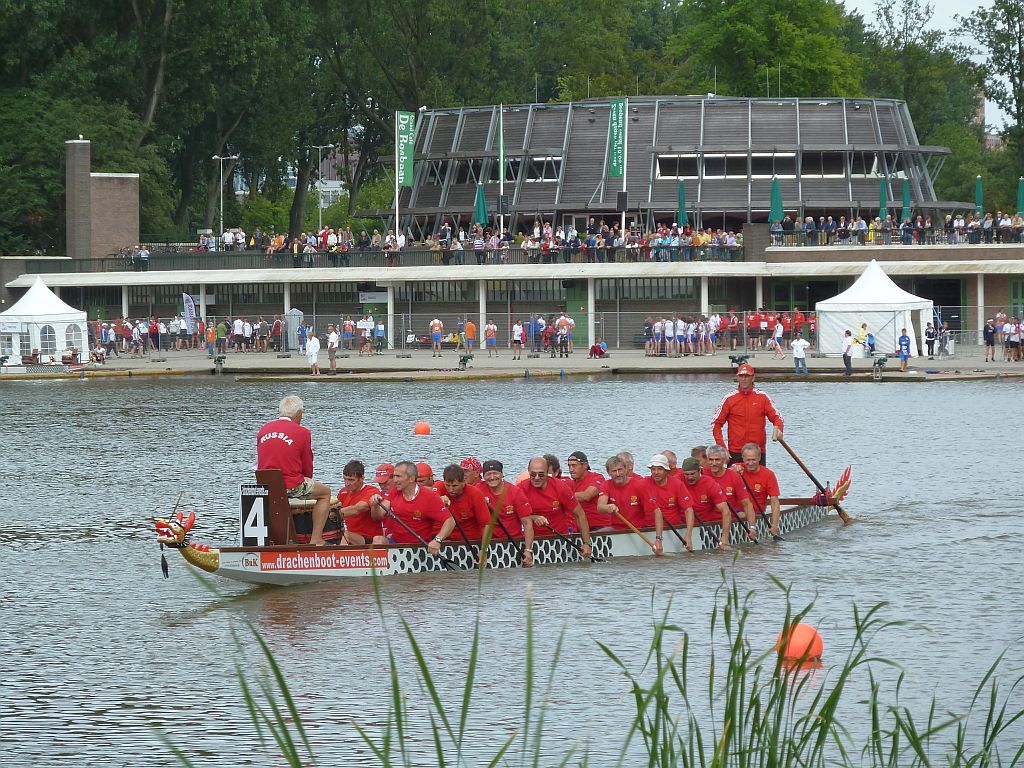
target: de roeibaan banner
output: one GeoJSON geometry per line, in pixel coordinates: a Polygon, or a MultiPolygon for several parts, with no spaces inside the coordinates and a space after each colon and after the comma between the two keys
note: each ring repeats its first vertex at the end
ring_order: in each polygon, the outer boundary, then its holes
{"type": "Polygon", "coordinates": [[[411,187],[413,183],[413,154],[414,146],[415,114],[411,112],[396,111],[396,166],[397,182],[399,186],[411,187]]]}
{"type": "Polygon", "coordinates": [[[196,327],[196,309],[194,301],[190,294],[184,292],[182,295],[184,309],[183,318],[186,328],[189,334],[195,333],[196,327]]]}
{"type": "Polygon", "coordinates": [[[623,178],[625,168],[626,98],[616,99],[610,101],[609,152],[609,177],[614,178],[623,178]]]}

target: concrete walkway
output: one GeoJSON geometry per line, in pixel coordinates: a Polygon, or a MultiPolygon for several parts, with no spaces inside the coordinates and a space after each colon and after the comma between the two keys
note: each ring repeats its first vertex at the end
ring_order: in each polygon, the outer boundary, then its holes
{"type": "MultiPolygon", "coordinates": [[[[450,350],[434,358],[428,349],[406,353],[390,351],[381,355],[361,356],[356,352],[343,352],[337,357],[337,375],[330,375],[326,350],[320,350],[321,377],[310,376],[305,356],[294,353],[288,358],[272,353],[227,353],[222,374],[244,380],[287,379],[335,382],[358,380],[461,380],[605,374],[694,374],[731,375],[734,369],[728,353],[676,358],[646,357],[642,350],[613,350],[605,360],[587,359],[586,352],[575,352],[565,359],[544,354],[513,361],[510,349],[502,349],[496,358],[477,352],[465,371],[458,370],[460,354],[450,350]]],[[[213,375],[215,368],[213,361],[202,351],[172,351],[134,358],[125,354],[99,366],[88,365],[84,371],[58,374],[0,372],[0,379],[105,377],[112,376],[213,375]]],[[[899,373],[899,360],[890,356],[881,374],[884,381],[924,381],[958,379],[985,379],[1024,375],[1024,362],[984,363],[981,348],[970,348],[967,353],[947,360],[912,358],[910,373],[899,373]]],[[[823,381],[850,380],[842,375],[843,367],[841,358],[808,358],[809,376],[794,376],[791,355],[782,360],[760,351],[748,358],[762,380],[823,381]]],[[[855,358],[853,380],[870,380],[873,373],[870,359],[855,358]]]]}

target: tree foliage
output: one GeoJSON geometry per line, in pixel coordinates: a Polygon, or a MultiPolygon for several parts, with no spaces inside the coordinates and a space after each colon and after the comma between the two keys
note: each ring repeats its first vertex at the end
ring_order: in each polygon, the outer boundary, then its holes
{"type": "Polygon", "coordinates": [[[336,144],[338,173],[349,194],[325,213],[332,226],[352,223],[355,210],[389,206],[390,188],[378,160],[392,152],[394,110],[634,94],[716,92],[736,96],[886,96],[906,100],[923,143],[949,142],[956,152],[943,177],[992,161],[982,156],[980,130],[971,128],[981,82],[1019,125],[1024,116],[1019,34],[1022,0],[998,0],[972,24],[988,59],[985,73],[972,63],[963,45],[925,29],[932,10],[919,0],[881,4],[869,23],[834,0],[523,0],[130,0],[123,3],[70,3],[63,0],[0,0],[0,23],[12,42],[0,52],[0,252],[63,248],[63,142],[82,134],[93,141],[94,169],[141,173],[143,232],[212,227],[219,215],[220,165],[211,157],[237,155],[223,167],[250,195],[242,205],[225,189],[225,222],[299,232],[316,220],[316,145],[336,144]]]}

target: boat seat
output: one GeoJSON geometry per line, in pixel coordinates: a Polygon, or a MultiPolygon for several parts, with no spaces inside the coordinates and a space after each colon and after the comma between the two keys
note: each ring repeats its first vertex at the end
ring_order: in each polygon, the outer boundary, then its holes
{"type": "MultiPolygon", "coordinates": [[[[288,498],[281,471],[276,469],[256,470],[256,482],[267,487],[268,493],[266,501],[267,523],[270,541],[274,544],[308,543],[312,525],[311,512],[317,502],[313,499],[288,498]]],[[[332,509],[324,530],[324,537],[328,542],[340,539],[343,529],[340,519],[336,511],[332,509]]]]}

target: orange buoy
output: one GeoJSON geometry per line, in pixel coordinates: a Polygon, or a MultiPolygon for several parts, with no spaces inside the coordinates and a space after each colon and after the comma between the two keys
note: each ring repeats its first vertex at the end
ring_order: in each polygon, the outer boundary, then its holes
{"type": "Polygon", "coordinates": [[[821,635],[813,626],[803,623],[798,623],[779,634],[776,645],[776,651],[786,659],[792,660],[803,659],[811,660],[820,659],[823,652],[823,641],[821,635]]]}
{"type": "Polygon", "coordinates": [[[516,477],[515,484],[519,485],[518,484],[529,478],[529,475],[528,471],[523,471],[516,477]]]}
{"type": "Polygon", "coordinates": [[[414,426],[413,431],[415,435],[423,436],[431,434],[431,428],[428,422],[422,421],[418,421],[414,426]]]}

